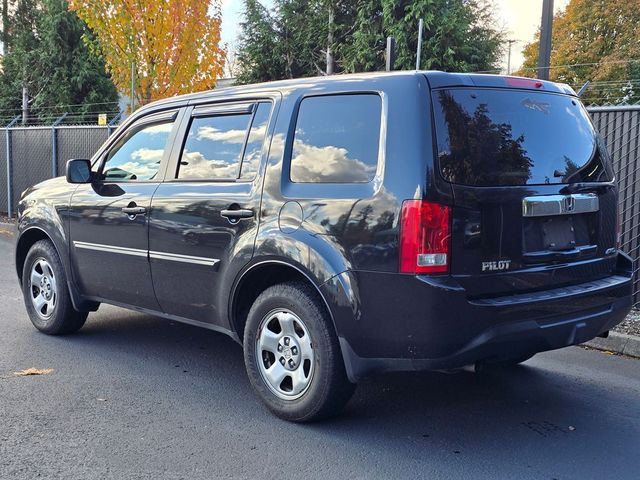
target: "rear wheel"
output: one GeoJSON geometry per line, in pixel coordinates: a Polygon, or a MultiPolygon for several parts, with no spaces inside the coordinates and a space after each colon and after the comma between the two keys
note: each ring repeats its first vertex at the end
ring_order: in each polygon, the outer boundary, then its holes
{"type": "Polygon", "coordinates": [[[244,348],[245,362],[249,378],[254,389],[269,409],[279,417],[289,421],[306,422],[328,417],[337,413],[351,397],[355,387],[347,378],[336,335],[325,308],[315,292],[304,283],[292,282],[273,286],[265,290],[255,301],[249,312],[244,335],[244,348]]]}
{"type": "Polygon", "coordinates": [[[44,333],[54,335],[71,333],[80,329],[85,323],[88,313],[76,311],[73,307],[67,285],[66,275],[60,259],[52,243],[47,240],[42,240],[35,243],[28,252],[23,268],[22,279],[22,288],[26,308],[32,323],[37,329],[44,333]]]}

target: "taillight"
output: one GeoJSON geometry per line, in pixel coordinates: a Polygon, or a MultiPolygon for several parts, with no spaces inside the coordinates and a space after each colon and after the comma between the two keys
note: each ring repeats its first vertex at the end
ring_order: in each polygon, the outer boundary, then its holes
{"type": "Polygon", "coordinates": [[[408,200],[403,202],[401,215],[400,236],[400,272],[419,274],[444,273],[449,272],[450,256],[450,207],[430,202],[418,200],[408,200]]]}

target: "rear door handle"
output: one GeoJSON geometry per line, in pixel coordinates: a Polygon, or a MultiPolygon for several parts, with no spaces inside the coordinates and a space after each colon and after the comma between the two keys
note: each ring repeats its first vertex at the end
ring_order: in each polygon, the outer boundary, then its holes
{"type": "Polygon", "coordinates": [[[131,206],[133,207],[124,207],[122,208],[122,212],[128,215],[133,216],[139,215],[146,214],[147,210],[145,207],[131,206]]]}
{"type": "Polygon", "coordinates": [[[252,218],[254,214],[253,210],[247,209],[225,209],[221,211],[221,216],[226,217],[231,223],[235,223],[241,219],[245,219],[252,218]]]}

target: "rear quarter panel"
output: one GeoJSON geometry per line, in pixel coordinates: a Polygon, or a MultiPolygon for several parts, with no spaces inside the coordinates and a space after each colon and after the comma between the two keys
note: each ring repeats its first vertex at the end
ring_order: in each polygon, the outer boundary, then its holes
{"type": "Polygon", "coordinates": [[[403,201],[407,199],[436,198],[446,201],[450,194],[447,188],[443,189],[433,168],[433,149],[428,87],[423,75],[390,76],[380,75],[321,84],[311,89],[283,91],[283,99],[272,139],[264,183],[260,225],[252,263],[274,260],[282,260],[295,266],[307,274],[320,287],[332,310],[339,335],[343,322],[352,322],[358,315],[359,296],[358,285],[328,281],[342,273],[360,270],[395,273],[398,267],[398,221],[403,201]],[[308,95],[328,95],[345,93],[377,93],[382,102],[381,139],[370,139],[380,143],[379,168],[372,182],[365,184],[296,184],[289,180],[289,168],[297,110],[302,99],[308,95]]]}

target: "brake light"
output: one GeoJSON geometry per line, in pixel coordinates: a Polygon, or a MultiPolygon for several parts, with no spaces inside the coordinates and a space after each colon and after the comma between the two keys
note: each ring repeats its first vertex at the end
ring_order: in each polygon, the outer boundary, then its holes
{"type": "Polygon", "coordinates": [[[523,78],[515,77],[505,77],[505,81],[508,86],[523,88],[542,88],[544,83],[540,82],[542,81],[523,78]]]}
{"type": "Polygon", "coordinates": [[[450,255],[450,207],[430,202],[418,200],[408,200],[403,202],[401,215],[400,236],[400,272],[418,274],[445,273],[449,271],[450,255]]]}

